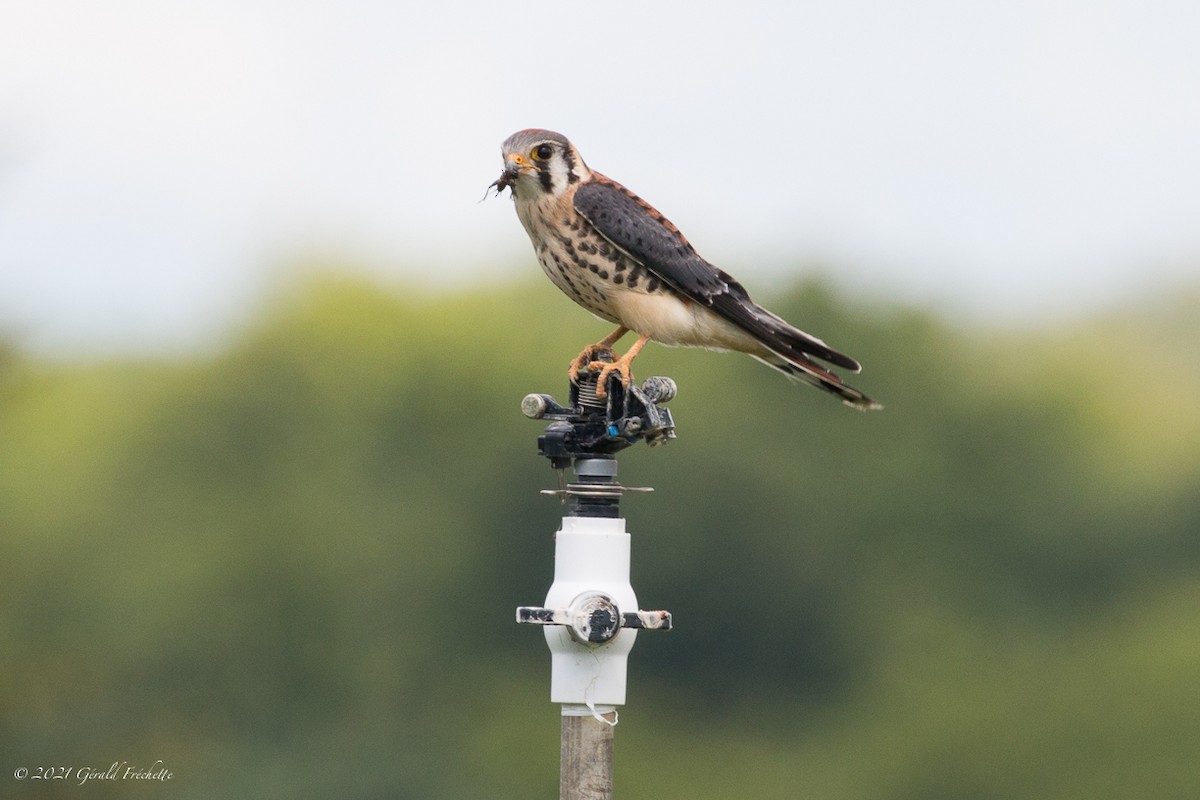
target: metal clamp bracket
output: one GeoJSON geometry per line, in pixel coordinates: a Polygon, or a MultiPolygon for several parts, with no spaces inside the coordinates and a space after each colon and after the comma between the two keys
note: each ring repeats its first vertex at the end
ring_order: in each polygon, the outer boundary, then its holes
{"type": "Polygon", "coordinates": [[[516,611],[516,622],[522,623],[565,626],[573,638],[582,644],[599,645],[614,639],[621,628],[652,630],[670,630],[672,626],[671,612],[660,610],[621,613],[611,597],[601,593],[585,593],[575,598],[567,609],[554,609],[538,607],[518,607],[516,611]]]}

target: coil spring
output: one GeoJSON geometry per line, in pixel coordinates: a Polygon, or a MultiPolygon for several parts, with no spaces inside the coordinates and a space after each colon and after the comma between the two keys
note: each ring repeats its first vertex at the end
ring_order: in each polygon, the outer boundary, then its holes
{"type": "MultiPolygon", "coordinates": [[[[599,385],[598,378],[598,371],[589,370],[581,372],[578,379],[578,401],[581,407],[587,411],[607,411],[607,398],[599,397],[597,393],[599,385]]],[[[613,354],[609,351],[599,350],[595,355],[595,360],[607,363],[613,362],[613,354]]]]}
{"type": "Polygon", "coordinates": [[[605,411],[607,407],[607,398],[602,398],[597,395],[598,386],[597,373],[593,372],[580,373],[578,384],[578,400],[581,407],[586,411],[605,411]]]}

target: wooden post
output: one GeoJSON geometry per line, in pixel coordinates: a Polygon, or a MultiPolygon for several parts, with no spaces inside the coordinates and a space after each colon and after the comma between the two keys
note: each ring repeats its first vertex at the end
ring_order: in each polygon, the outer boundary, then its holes
{"type": "Polygon", "coordinates": [[[560,770],[560,800],[611,800],[613,779],[613,740],[616,711],[610,711],[602,715],[609,723],[602,722],[591,715],[562,715],[560,770]]]}

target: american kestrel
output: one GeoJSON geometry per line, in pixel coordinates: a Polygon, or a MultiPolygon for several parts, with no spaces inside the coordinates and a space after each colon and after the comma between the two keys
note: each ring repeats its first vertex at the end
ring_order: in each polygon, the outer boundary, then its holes
{"type": "Polygon", "coordinates": [[[873,409],[881,407],[809,356],[858,373],[860,364],[753,302],[739,282],[701,257],[678,229],[649,204],[617,182],[589,169],[570,140],[550,130],[528,129],[513,134],[501,145],[505,169],[493,187],[510,189],[518,217],[528,233],[542,269],[556,286],[591,313],[618,326],[610,335],[583,350],[568,368],[573,381],[582,370],[599,370],[598,385],[602,395],[609,373],[617,372],[625,385],[630,383],[632,361],[650,339],[668,345],[744,352],[790,377],[811,384],[857,409],[873,409]],[[624,355],[611,362],[593,360],[631,330],[639,337],[624,355]]]}

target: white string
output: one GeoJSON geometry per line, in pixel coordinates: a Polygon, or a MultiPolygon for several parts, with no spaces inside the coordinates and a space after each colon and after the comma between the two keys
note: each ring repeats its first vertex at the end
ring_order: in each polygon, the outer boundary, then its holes
{"type": "Polygon", "coordinates": [[[611,727],[615,727],[620,719],[616,707],[608,706],[603,707],[611,710],[613,717],[611,721],[606,718],[603,714],[608,712],[600,712],[592,701],[588,700],[586,704],[590,710],[594,718],[611,727]]]}

